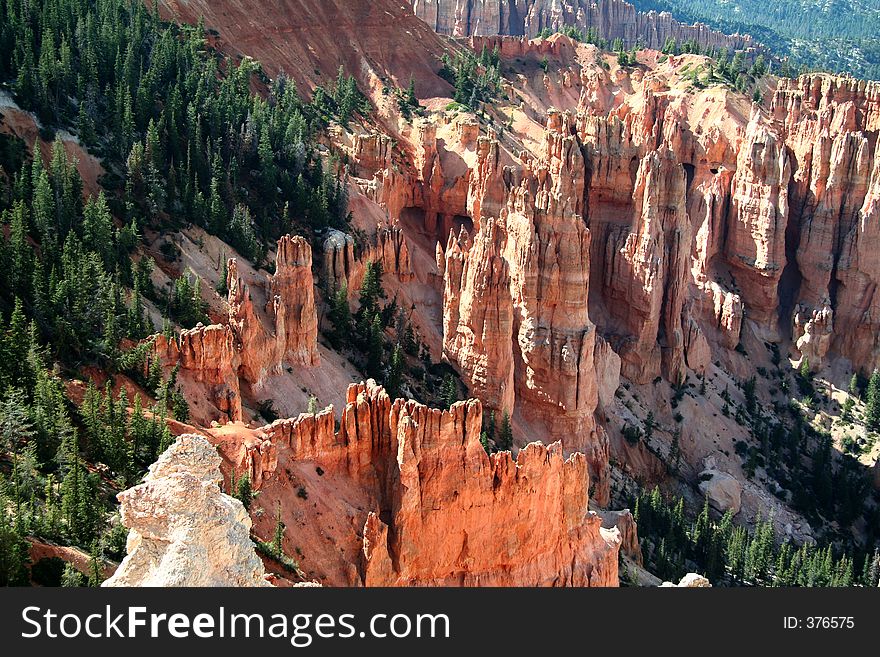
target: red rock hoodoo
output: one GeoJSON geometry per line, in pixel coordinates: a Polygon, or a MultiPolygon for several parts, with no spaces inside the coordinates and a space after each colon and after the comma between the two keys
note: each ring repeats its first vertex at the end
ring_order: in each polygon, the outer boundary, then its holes
{"type": "MultiPolygon", "coordinates": [[[[260,489],[259,506],[269,510],[281,499],[282,520],[289,529],[287,552],[304,554],[301,566],[330,585],[617,586],[618,529],[602,529],[602,519],[588,509],[589,472],[586,459],[581,453],[565,458],[560,443],[547,447],[535,442],[521,450],[515,460],[507,451],[488,456],[479,441],[483,410],[478,401],[458,402],[449,412],[432,409],[411,401],[391,400],[382,388],[370,383],[350,386],[338,431],[334,430],[333,409],[292,420],[281,420],[256,432],[248,442],[221,434],[214,441],[241,474],[246,471],[260,489]],[[289,492],[299,486],[302,492],[295,500],[289,492]]],[[[255,521],[259,533],[271,534],[274,517],[268,513],[255,521]]]]}

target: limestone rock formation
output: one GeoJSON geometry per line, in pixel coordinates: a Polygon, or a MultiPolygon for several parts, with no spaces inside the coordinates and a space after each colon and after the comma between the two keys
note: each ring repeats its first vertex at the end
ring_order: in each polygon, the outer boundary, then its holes
{"type": "Polygon", "coordinates": [[[346,286],[351,290],[354,286],[350,283],[356,264],[354,248],[354,239],[349,235],[338,230],[331,230],[323,242],[323,279],[334,291],[346,286]]]}
{"type": "Polygon", "coordinates": [[[239,276],[235,259],[229,261],[227,279],[230,324],[236,336],[242,356],[242,377],[253,385],[261,385],[268,373],[280,373],[283,365],[316,366],[319,361],[317,349],[317,315],[315,306],[311,248],[306,240],[299,236],[284,236],[277,243],[275,273],[261,287],[259,298],[265,298],[264,313],[255,304],[251,288],[239,276]]]}
{"type": "Polygon", "coordinates": [[[621,345],[620,352],[623,363],[623,374],[637,383],[647,383],[663,371],[668,380],[678,380],[684,373],[684,338],[682,326],[682,312],[687,291],[686,278],[690,255],[691,231],[685,200],[685,172],[666,147],[645,156],[639,165],[633,195],[636,232],[631,232],[609,252],[611,262],[606,262],[604,284],[612,302],[609,306],[632,337],[621,345]]]}
{"type": "Polygon", "coordinates": [[[513,412],[514,403],[513,324],[513,304],[510,294],[508,264],[501,254],[503,246],[503,229],[490,218],[476,241],[472,244],[469,236],[464,230],[456,237],[451,232],[444,256],[444,355],[467,373],[472,394],[497,411],[513,412]]]}
{"type": "Polygon", "coordinates": [[[878,278],[876,251],[877,246],[878,186],[880,182],[880,150],[871,136],[880,128],[880,84],[824,75],[808,75],[795,80],[780,80],[772,100],[771,109],[776,127],[785,134],[796,170],[793,178],[791,206],[798,228],[795,256],[790,265],[801,279],[794,301],[801,321],[795,321],[795,340],[808,336],[804,343],[812,364],[819,364],[829,351],[845,356],[868,372],[880,364],[878,302],[875,298],[878,278]]]}
{"type": "Polygon", "coordinates": [[[275,272],[269,282],[271,313],[275,322],[276,353],[280,362],[293,365],[314,366],[319,362],[317,347],[317,317],[314,294],[314,283],[312,271],[312,251],[308,242],[303,236],[288,236],[281,237],[277,244],[275,272]]]}
{"type": "Polygon", "coordinates": [[[525,418],[546,427],[545,442],[561,440],[565,450],[586,452],[596,487],[594,494],[603,505],[608,499],[608,461],[606,436],[593,417],[599,402],[593,354],[597,333],[588,313],[590,233],[583,220],[585,169],[572,115],[550,111],[538,155],[520,167],[502,166],[502,154],[496,134],[478,138],[467,200],[468,212],[474,219],[474,234],[450,235],[441,269],[444,273],[444,356],[457,365],[465,381],[496,410],[518,408],[525,418]]]}
{"type": "MultiPolygon", "coordinates": [[[[434,410],[411,401],[391,400],[383,389],[370,382],[352,386],[336,433],[332,410],[274,423],[257,433],[254,442],[273,445],[270,449],[236,442],[219,443],[227,458],[239,468],[246,467],[260,489],[260,500],[292,500],[290,477],[308,478],[310,494],[319,495],[323,485],[350,495],[352,508],[336,498],[313,517],[311,504],[280,503],[285,524],[298,527],[296,542],[308,556],[313,522],[320,525],[317,546],[332,540],[338,549],[322,555],[323,574],[334,584],[396,585],[617,586],[617,554],[621,539],[618,529],[603,529],[601,518],[589,510],[590,471],[583,453],[564,458],[561,445],[530,444],[514,459],[508,451],[488,456],[479,441],[483,410],[478,401],[459,402],[449,411],[434,410]],[[337,527],[357,527],[363,538],[352,532],[333,534],[337,527]],[[360,562],[356,572],[348,569],[351,562],[360,562]]],[[[257,530],[269,531],[262,518],[257,530]]]]}
{"type": "Polygon", "coordinates": [[[184,386],[197,386],[203,397],[214,408],[207,413],[218,416],[212,419],[240,420],[242,411],[238,373],[241,363],[241,355],[236,346],[235,336],[229,327],[218,325],[204,326],[200,324],[193,329],[182,331],[179,336],[170,338],[160,334],[155,339],[153,354],[167,368],[179,366],[179,379],[184,386]]]}
{"type": "Polygon", "coordinates": [[[615,527],[619,530],[621,537],[621,545],[620,550],[622,554],[628,557],[636,564],[642,567],[643,563],[643,556],[639,540],[637,526],[634,518],[629,510],[626,509],[621,511],[603,511],[601,515],[603,519],[603,526],[610,529],[615,527]]]}
{"type": "Polygon", "coordinates": [[[742,485],[733,475],[713,469],[709,469],[700,473],[699,491],[707,497],[711,506],[722,514],[730,510],[735,516],[740,510],[742,498],[742,485]]]}
{"type": "Polygon", "coordinates": [[[711,584],[707,578],[695,573],[687,573],[677,585],[671,582],[664,582],[660,587],[702,588],[710,588],[711,584]]]}
{"type": "Polygon", "coordinates": [[[791,170],[788,154],[781,139],[762,121],[759,113],[755,112],[749,122],[737,162],[730,192],[730,214],[727,224],[728,233],[725,250],[728,262],[741,289],[740,293],[753,319],[766,326],[772,335],[776,332],[778,297],[777,287],[786,261],[785,238],[789,214],[788,193],[791,170]]]}
{"type": "Polygon", "coordinates": [[[615,394],[620,385],[621,359],[604,338],[597,336],[594,352],[594,360],[598,386],[598,394],[600,407],[604,409],[610,407],[613,403],[615,394]]]}
{"type": "Polygon", "coordinates": [[[269,586],[264,577],[264,569],[250,538],[251,520],[241,502],[221,492],[220,455],[203,436],[183,435],[151,466],[143,483],[118,495],[122,522],[130,529],[127,545],[127,555],[113,576],[102,584],[109,587],[132,586],[192,587],[199,586],[269,586]]]}

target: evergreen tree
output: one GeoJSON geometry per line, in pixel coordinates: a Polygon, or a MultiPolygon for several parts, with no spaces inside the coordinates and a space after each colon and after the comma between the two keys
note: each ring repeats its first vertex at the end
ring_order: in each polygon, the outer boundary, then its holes
{"type": "Polygon", "coordinates": [[[375,378],[380,378],[383,370],[384,352],[384,332],[379,312],[373,316],[369,331],[367,357],[365,369],[368,376],[375,378]]]}
{"type": "Polygon", "coordinates": [[[246,472],[238,481],[235,490],[235,496],[243,505],[246,510],[249,510],[254,496],[249,476],[246,472]]]}
{"type": "Polygon", "coordinates": [[[331,341],[336,348],[343,349],[350,345],[352,326],[352,319],[348,299],[348,291],[347,284],[343,283],[337,291],[332,295],[329,317],[332,326],[331,341]]]}
{"type": "Polygon", "coordinates": [[[272,548],[276,557],[280,557],[284,555],[283,546],[284,533],[286,528],[281,518],[281,507],[279,502],[276,508],[275,523],[273,537],[272,548]]]}
{"type": "Polygon", "coordinates": [[[657,427],[653,411],[649,411],[649,412],[644,422],[644,437],[647,442],[653,435],[653,431],[657,427]]]}
{"type": "Polygon", "coordinates": [[[870,430],[880,430],[880,371],[874,370],[869,380],[866,397],[865,425],[870,430]]]}
{"type": "Polygon", "coordinates": [[[28,562],[28,544],[19,533],[15,526],[15,522],[7,510],[7,500],[0,496],[0,586],[23,586],[28,584],[28,578],[26,565],[28,562]]]}
{"type": "Polygon", "coordinates": [[[69,561],[65,565],[61,581],[61,587],[74,588],[83,587],[85,584],[85,578],[69,561]]]}
{"type": "Polygon", "coordinates": [[[513,446],[514,440],[512,424],[510,415],[506,409],[503,414],[501,426],[499,432],[498,446],[501,451],[510,450],[513,446]]]}
{"type": "Polygon", "coordinates": [[[379,310],[378,306],[380,299],[385,299],[385,295],[382,285],[382,275],[383,275],[381,263],[369,261],[366,265],[364,276],[360,290],[359,303],[360,307],[359,312],[371,322],[373,317],[379,310]]]}
{"type": "Polygon", "coordinates": [[[458,394],[458,387],[454,377],[450,374],[445,374],[441,387],[441,395],[445,409],[451,409],[452,405],[456,403],[459,399],[458,394]]]}
{"type": "Polygon", "coordinates": [[[854,373],[851,378],[848,388],[849,396],[859,398],[861,391],[861,386],[859,378],[858,373],[854,373]]]}
{"type": "Polygon", "coordinates": [[[390,361],[388,375],[386,381],[386,388],[389,395],[393,400],[400,397],[402,393],[403,372],[405,364],[402,349],[399,343],[394,347],[390,361]]]}

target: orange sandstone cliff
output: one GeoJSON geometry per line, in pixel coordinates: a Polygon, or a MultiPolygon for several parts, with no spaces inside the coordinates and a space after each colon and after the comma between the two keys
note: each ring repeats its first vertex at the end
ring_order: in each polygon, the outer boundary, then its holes
{"type": "Polygon", "coordinates": [[[213,441],[239,474],[248,474],[260,492],[255,503],[266,511],[254,519],[258,535],[271,535],[277,507],[286,527],[285,552],[299,556],[299,566],[309,576],[331,585],[616,586],[620,535],[617,529],[602,529],[602,518],[589,510],[589,473],[585,456],[577,453],[565,459],[560,443],[546,447],[536,442],[521,450],[515,460],[507,451],[488,456],[479,441],[483,407],[476,401],[456,403],[449,412],[398,399],[394,401],[373,382],[350,386],[337,431],[332,408],[315,415],[305,414],[296,419],[278,421],[245,437],[230,428],[212,431],[213,441]]]}

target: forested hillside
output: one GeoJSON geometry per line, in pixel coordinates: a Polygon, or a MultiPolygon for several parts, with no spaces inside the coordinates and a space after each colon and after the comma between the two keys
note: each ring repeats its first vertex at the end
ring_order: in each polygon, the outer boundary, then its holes
{"type": "Polygon", "coordinates": [[[795,64],[838,72],[844,72],[870,79],[880,79],[880,2],[876,0],[782,0],[773,4],[756,0],[631,0],[639,10],[669,11],[677,19],[687,22],[702,22],[728,33],[747,33],[771,48],[777,55],[790,57],[795,64]]]}
{"type": "Polygon", "coordinates": [[[332,89],[318,89],[311,104],[303,103],[294,85],[281,78],[270,81],[253,60],[229,61],[209,46],[205,29],[164,23],[142,3],[123,0],[0,0],[0,76],[4,93],[39,120],[41,141],[54,143],[49,160],[31,156],[28,147],[12,133],[0,134],[0,295],[0,425],[4,465],[0,480],[0,584],[24,581],[25,535],[76,545],[96,555],[122,556],[125,532],[108,516],[114,492],[135,482],[171,438],[164,419],[188,420],[187,404],[171,376],[142,372],[149,343],[132,346],[161,328],[167,333],[207,320],[197,280],[182,275],[170,291],[154,289],[150,276],[155,261],[141,250],[144,233],[195,224],[227,241],[249,260],[260,262],[267,242],[289,232],[305,234],[331,226],[345,227],[348,211],[343,185],[316,152],[316,135],[331,116],[344,123],[365,104],[352,79],[341,76],[332,89]],[[150,409],[147,401],[90,386],[78,408],[65,393],[65,382],[91,368],[104,373],[129,372],[159,401],[150,409]],[[101,193],[85,197],[81,175],[55,131],[63,129],[102,161],[101,193]],[[144,309],[148,302],[164,314],[164,326],[154,326],[144,309]]]}

